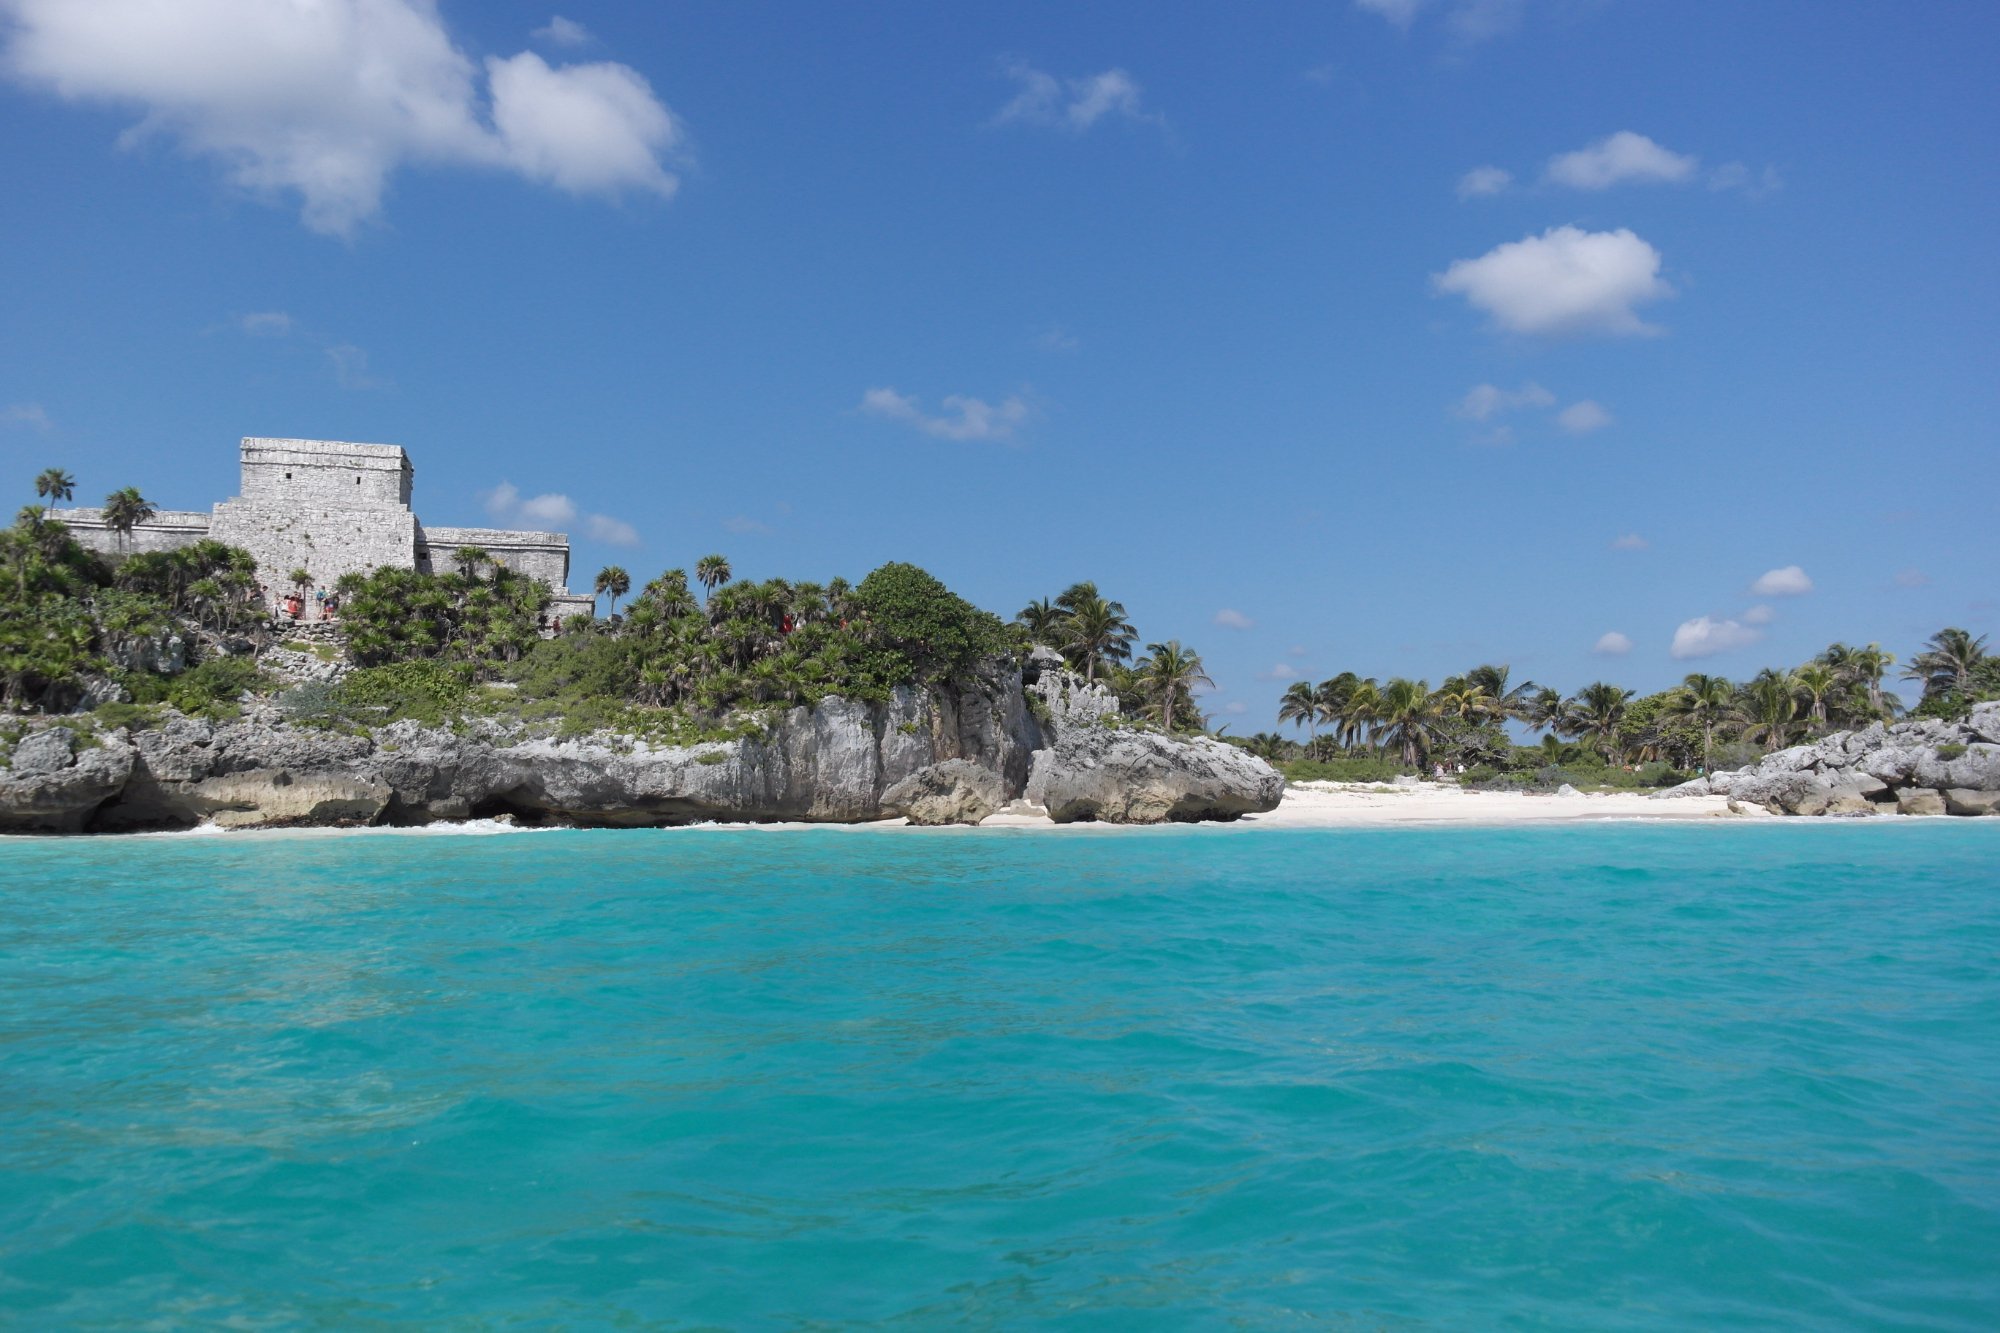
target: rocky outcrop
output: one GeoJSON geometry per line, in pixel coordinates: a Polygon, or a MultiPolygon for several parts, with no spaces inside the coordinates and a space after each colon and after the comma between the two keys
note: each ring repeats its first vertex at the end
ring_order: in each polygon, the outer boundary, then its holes
{"type": "Polygon", "coordinates": [[[950,760],[922,768],[888,788],[882,795],[882,813],[905,816],[910,823],[920,825],[976,825],[1005,805],[1007,797],[1001,775],[966,760],[950,760]]]}
{"type": "Polygon", "coordinates": [[[1750,768],[1702,777],[1665,792],[1661,796],[1720,794],[1781,813],[1799,815],[1848,815],[1892,812],[1919,815],[1980,815],[2000,813],[2000,703],[1981,703],[1961,722],[1926,719],[1894,724],[1878,723],[1771,754],[1750,768]]]}
{"type": "Polygon", "coordinates": [[[113,733],[102,741],[79,745],[77,734],[65,726],[51,726],[27,735],[16,744],[0,772],[0,832],[75,832],[87,828],[100,808],[122,790],[131,774],[134,752],[123,731],[113,733]]]}
{"type": "Polygon", "coordinates": [[[233,827],[426,822],[506,814],[524,821],[643,827],[709,821],[861,822],[903,812],[915,822],[974,822],[1024,793],[1049,803],[1052,818],[1134,822],[1227,818],[1275,807],[1284,783],[1268,765],[1231,746],[1103,725],[1118,710],[1114,695],[1048,663],[1037,664],[1031,685],[1011,662],[997,659],[949,688],[898,688],[882,703],[834,697],[771,717],[760,735],[676,746],[607,733],[557,739],[476,720],[448,730],[399,722],[359,736],[300,724],[269,704],[251,704],[236,721],[214,722],[176,715],[156,729],[83,741],[63,726],[48,726],[20,741],[0,779],[0,829],[19,831],[111,831],[188,827],[205,820],[233,827]]]}
{"type": "Polygon", "coordinates": [[[1146,731],[1097,726],[1067,728],[1052,747],[1037,754],[1026,792],[1028,800],[1041,804],[1055,822],[1154,823],[1164,821],[1228,820],[1277,808],[1285,781],[1270,765],[1243,750],[1206,737],[1179,738],[1146,731]]]}

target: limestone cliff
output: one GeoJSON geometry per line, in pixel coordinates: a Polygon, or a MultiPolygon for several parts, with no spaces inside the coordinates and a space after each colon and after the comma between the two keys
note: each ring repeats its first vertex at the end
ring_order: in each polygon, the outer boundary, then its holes
{"type": "Polygon", "coordinates": [[[0,831],[123,831],[191,826],[206,821],[231,827],[416,823],[507,814],[523,820],[631,827],[717,821],[860,822],[888,817],[885,792],[926,769],[960,760],[992,775],[1000,799],[1017,800],[1028,789],[1030,770],[1064,774],[1085,754],[1095,803],[1068,801],[1064,817],[1121,820],[1224,818],[1275,806],[1283,782],[1267,765],[1222,745],[1104,728],[1099,720],[1117,709],[1110,693],[1040,662],[1031,686],[1012,662],[995,661],[949,688],[899,688],[881,704],[833,698],[779,715],[761,737],[672,747],[602,732],[572,739],[535,738],[491,722],[444,730],[402,722],[360,736],[292,725],[270,706],[254,704],[239,721],[220,723],[176,716],[156,730],[111,733],[84,745],[59,722],[36,731],[16,745],[0,777],[0,831]],[[1117,745],[1085,744],[1096,733],[1119,738],[1117,745]]]}

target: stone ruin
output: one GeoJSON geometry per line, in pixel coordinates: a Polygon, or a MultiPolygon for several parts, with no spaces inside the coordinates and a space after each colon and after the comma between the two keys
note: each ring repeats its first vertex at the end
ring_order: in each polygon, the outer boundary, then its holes
{"type": "Polygon", "coordinates": [[[594,598],[568,590],[569,542],[565,533],[425,526],[410,508],[414,467],[401,446],[316,440],[245,437],[240,445],[240,493],[207,512],[161,510],[122,539],[97,508],[62,509],[54,512],[84,547],[111,554],[172,550],[208,538],[247,550],[255,560],[266,602],[274,611],[292,588],[289,575],[298,568],[309,572],[314,587],[330,589],[343,574],[390,567],[420,571],[449,570],[457,547],[483,547],[492,562],[541,581],[551,592],[550,618],[594,613],[594,598]]]}

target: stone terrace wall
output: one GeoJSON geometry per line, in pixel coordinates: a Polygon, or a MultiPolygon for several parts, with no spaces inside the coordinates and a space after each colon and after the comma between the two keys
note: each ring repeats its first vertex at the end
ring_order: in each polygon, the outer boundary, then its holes
{"type": "Polygon", "coordinates": [[[566,537],[556,533],[420,525],[418,536],[418,568],[432,573],[453,570],[452,553],[461,546],[475,546],[486,550],[493,560],[517,573],[540,580],[554,590],[564,589],[569,569],[569,549],[566,537]]]}
{"type": "Polygon", "coordinates": [[[160,511],[151,519],[134,527],[128,540],[121,545],[118,534],[107,523],[101,508],[56,509],[52,516],[66,525],[78,543],[91,550],[112,554],[168,551],[187,546],[210,536],[211,514],[191,511],[160,511]]]}

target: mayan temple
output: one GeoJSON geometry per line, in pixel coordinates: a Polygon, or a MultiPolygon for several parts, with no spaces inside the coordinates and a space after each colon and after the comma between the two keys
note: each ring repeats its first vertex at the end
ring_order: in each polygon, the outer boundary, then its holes
{"type": "Polygon", "coordinates": [[[61,509],[55,514],[84,546],[109,553],[171,550],[207,538],[245,549],[255,558],[267,600],[274,606],[287,589],[293,569],[307,570],[314,584],[329,587],[344,574],[390,567],[431,572],[435,563],[449,570],[451,553],[463,545],[483,548],[493,562],[538,580],[551,589],[551,616],[593,612],[594,599],[568,591],[569,541],[564,533],[425,526],[411,508],[414,468],[401,446],[316,440],[245,437],[240,443],[240,493],[207,512],[161,510],[121,538],[96,508],[61,509]]]}

